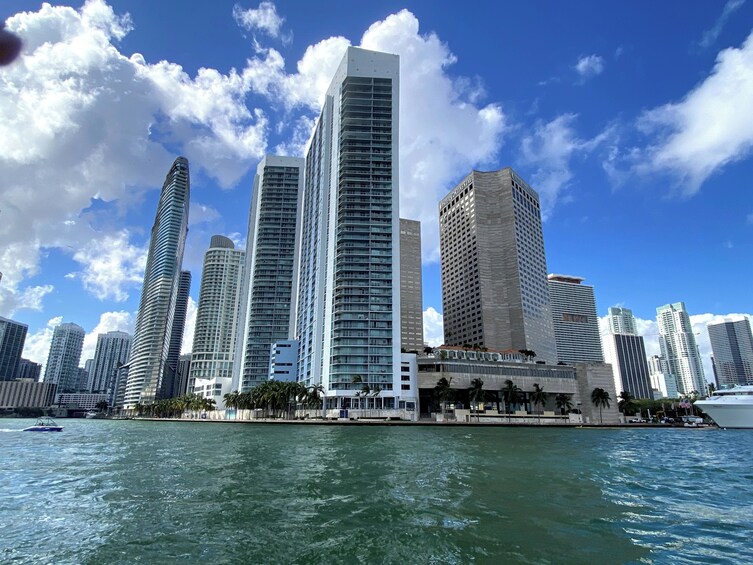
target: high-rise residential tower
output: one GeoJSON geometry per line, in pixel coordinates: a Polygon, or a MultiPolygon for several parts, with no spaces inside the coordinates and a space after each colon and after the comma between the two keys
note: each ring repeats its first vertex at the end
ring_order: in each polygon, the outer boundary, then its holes
{"type": "Polygon", "coordinates": [[[421,249],[421,225],[419,221],[400,218],[400,294],[401,316],[401,346],[403,350],[421,352],[424,346],[423,325],[422,278],[421,249]]]}
{"type": "Polygon", "coordinates": [[[216,235],[211,238],[209,250],[205,253],[192,350],[192,362],[190,366],[190,378],[194,379],[213,380],[225,385],[224,393],[230,392],[230,385],[233,372],[233,362],[238,324],[240,297],[243,281],[243,271],[245,252],[235,248],[234,243],[228,238],[220,235],[216,235]]]}
{"type": "Polygon", "coordinates": [[[619,307],[610,307],[608,310],[607,322],[608,326],[608,331],[614,334],[638,335],[634,316],[631,309],[619,307]]]}
{"type": "Polygon", "coordinates": [[[440,201],[439,208],[442,289],[445,343],[449,345],[474,345],[500,350],[516,349],[534,351],[537,359],[553,363],[558,359],[552,320],[539,198],[537,193],[509,167],[495,172],[472,172],[440,201]]]}
{"type": "Polygon", "coordinates": [[[659,328],[659,339],[662,361],[666,366],[666,371],[677,378],[678,391],[683,394],[689,394],[694,391],[703,396],[706,395],[707,388],[702,365],[693,330],[684,302],[680,302],[657,307],[657,320],[659,328]]]}
{"type": "Polygon", "coordinates": [[[85,336],[85,329],[74,323],[64,323],[55,327],[45,370],[44,382],[56,384],[58,393],[77,392],[80,374],[78,369],[85,336]]]}
{"type": "Polygon", "coordinates": [[[554,331],[558,357],[557,361],[569,363],[582,362],[604,363],[604,358],[599,333],[598,318],[593,287],[589,285],[583,285],[583,278],[574,276],[550,274],[548,278],[548,285],[554,331]]]}
{"type": "Polygon", "coordinates": [[[323,110],[316,125],[306,159],[306,175],[303,207],[296,337],[299,341],[299,380],[308,385],[322,385],[325,390],[325,408],[349,407],[362,388],[357,379],[379,392],[384,408],[396,407],[401,395],[400,306],[400,263],[398,177],[399,56],[349,46],[326,93],[323,110]]]}
{"type": "Polygon", "coordinates": [[[108,405],[113,406],[118,369],[128,361],[132,339],[129,333],[118,331],[111,331],[106,333],[98,335],[95,353],[90,374],[90,380],[91,384],[89,392],[109,394],[108,405]]]}
{"type": "Polygon", "coordinates": [[[745,318],[741,320],[724,322],[707,326],[713,354],[713,364],[719,386],[753,385],[753,337],[749,320],[745,318]]]}
{"type": "Polygon", "coordinates": [[[124,395],[124,405],[127,409],[139,404],[151,404],[158,398],[163,389],[165,372],[169,368],[167,363],[180,287],[182,261],[188,227],[190,185],[188,160],[178,156],[167,175],[162,190],[154,224],[152,230],[138,314],[128,367],[128,374],[124,395]]]}
{"type": "Polygon", "coordinates": [[[178,373],[178,369],[185,327],[192,276],[189,271],[181,271],[180,276],[174,316],[171,331],[165,371],[163,377],[160,398],[171,398],[180,396],[179,390],[180,386],[178,373]]]}
{"type": "MultiPolygon", "coordinates": [[[[233,370],[233,390],[246,391],[268,379],[270,347],[272,343],[290,338],[293,334],[296,290],[297,286],[297,261],[296,242],[300,227],[300,207],[304,178],[304,159],[269,155],[259,163],[254,180],[248,232],[238,326],[237,344],[233,370]]],[[[198,361],[194,354],[192,365],[198,361]]]]}
{"type": "Polygon", "coordinates": [[[18,372],[18,368],[23,350],[28,329],[27,325],[0,316],[0,381],[7,381],[14,380],[18,372]]]}

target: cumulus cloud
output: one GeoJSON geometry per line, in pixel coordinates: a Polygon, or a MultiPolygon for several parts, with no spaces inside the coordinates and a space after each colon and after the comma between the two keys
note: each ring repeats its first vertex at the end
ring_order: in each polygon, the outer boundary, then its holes
{"type": "MultiPolygon", "coordinates": [[[[246,98],[253,87],[234,70],[224,74],[212,69],[202,69],[192,78],[177,64],[162,61],[151,65],[139,53],[127,56],[119,52],[118,43],[134,27],[129,15],[118,15],[102,0],[87,0],[81,9],[43,4],[38,12],[22,12],[6,20],[7,28],[25,41],[21,57],[0,75],[0,178],[4,179],[0,199],[0,270],[5,274],[0,295],[0,313],[6,314],[30,303],[23,297],[40,296],[40,288],[28,289],[23,281],[39,273],[41,254],[46,248],[65,252],[86,247],[93,234],[81,217],[94,201],[127,207],[138,200],[145,190],[158,188],[178,149],[188,157],[194,169],[202,169],[226,188],[232,186],[266,150],[267,119],[261,110],[248,108],[246,98]]],[[[100,242],[122,236],[121,226],[111,226],[94,237],[100,242]]],[[[87,284],[82,276],[86,289],[100,291],[99,283],[87,284]]],[[[97,212],[89,212],[89,221],[96,221],[97,212]]]]}
{"type": "Polygon", "coordinates": [[[709,47],[716,42],[723,28],[730,16],[744,4],[746,0],[728,0],[724,6],[722,12],[710,29],[705,32],[699,42],[699,46],[704,49],[709,47]]]}
{"type": "Polygon", "coordinates": [[[592,139],[579,139],[572,125],[577,118],[577,114],[563,114],[546,123],[540,122],[535,125],[531,134],[523,137],[521,145],[522,162],[534,166],[536,170],[531,177],[531,183],[539,194],[541,203],[542,215],[545,218],[549,217],[557,202],[564,198],[563,194],[567,189],[574,176],[569,164],[573,157],[587,155],[611,136],[612,131],[608,128],[592,139]]]}
{"type": "Polygon", "coordinates": [[[605,64],[604,58],[598,55],[592,54],[591,55],[583,56],[579,58],[574,67],[574,68],[581,78],[583,80],[599,75],[603,72],[605,64]]]}
{"type": "Polygon", "coordinates": [[[728,48],[718,53],[713,71],[680,101],[664,105],[645,112],[638,120],[638,129],[650,137],[650,144],[641,150],[632,152],[629,157],[634,163],[634,171],[645,174],[664,172],[676,177],[680,193],[686,197],[695,194],[709,177],[727,165],[750,155],[753,144],[753,38],[753,31],[740,48],[728,48]]]}
{"type": "Polygon", "coordinates": [[[423,313],[423,323],[424,339],[427,344],[434,347],[444,344],[443,327],[443,315],[434,308],[429,306],[423,313]]]}
{"type": "Polygon", "coordinates": [[[256,30],[262,32],[271,37],[282,39],[284,43],[288,43],[293,39],[291,34],[282,34],[281,32],[284,19],[277,12],[275,4],[271,2],[265,1],[260,3],[258,8],[253,8],[245,10],[237,3],[233,8],[232,14],[237,24],[244,29],[251,31],[256,30]]]}

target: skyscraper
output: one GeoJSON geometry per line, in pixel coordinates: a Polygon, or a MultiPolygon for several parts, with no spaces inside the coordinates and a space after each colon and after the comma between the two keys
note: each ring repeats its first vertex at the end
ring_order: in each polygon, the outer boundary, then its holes
{"type": "Polygon", "coordinates": [[[422,278],[421,249],[421,225],[419,221],[404,219],[399,219],[400,227],[400,294],[401,316],[401,346],[403,350],[421,352],[424,346],[423,325],[422,278]]]}
{"type": "Polygon", "coordinates": [[[593,362],[604,363],[604,358],[599,333],[598,319],[593,286],[580,284],[585,280],[580,277],[550,274],[548,278],[548,283],[553,325],[558,356],[557,360],[568,363],[583,362],[593,362]]]}
{"type": "Polygon", "coordinates": [[[299,379],[307,385],[322,385],[325,390],[325,407],[348,407],[363,385],[352,382],[358,377],[372,389],[379,389],[385,408],[395,407],[400,395],[400,298],[398,168],[399,56],[349,47],[337,70],[325,97],[324,107],[315,128],[307,156],[303,207],[296,337],[299,341],[299,379]]]}
{"type": "Polygon", "coordinates": [[[85,329],[74,323],[64,323],[55,327],[45,370],[44,382],[56,384],[58,393],[77,392],[80,374],[78,369],[85,336],[85,329]]]}
{"type": "MultiPolygon", "coordinates": [[[[245,391],[268,379],[269,356],[271,344],[291,337],[293,332],[297,268],[296,240],[300,229],[299,209],[303,186],[304,159],[268,155],[259,163],[254,180],[252,199],[249,215],[249,223],[238,327],[237,344],[233,372],[233,390],[245,391]]],[[[192,363],[199,362],[194,351],[192,363]]]]}
{"type": "Polygon", "coordinates": [[[552,321],[540,208],[538,194],[509,167],[495,172],[472,172],[439,202],[439,212],[443,310],[445,342],[449,345],[476,345],[498,350],[523,349],[534,351],[538,359],[554,363],[558,358],[552,321]]]}
{"type": "Polygon", "coordinates": [[[112,331],[98,335],[94,358],[90,376],[90,393],[108,393],[108,405],[113,406],[118,369],[128,361],[131,343],[131,337],[128,333],[117,331],[112,331]]]}
{"type": "Polygon", "coordinates": [[[180,276],[174,317],[170,334],[170,342],[168,350],[165,372],[162,383],[160,398],[172,398],[180,395],[178,391],[179,385],[178,368],[184,333],[192,276],[189,271],[181,271],[180,276]]]}
{"type": "Polygon", "coordinates": [[[41,376],[41,371],[42,365],[27,359],[21,358],[16,373],[16,379],[29,379],[35,381],[39,381],[41,376]]]}
{"type": "Polygon", "coordinates": [[[610,333],[617,334],[638,335],[636,327],[634,315],[631,309],[619,307],[610,307],[608,310],[607,322],[610,333]]]}
{"type": "Polygon", "coordinates": [[[138,403],[151,404],[156,400],[162,390],[176,311],[180,286],[180,273],[188,226],[190,186],[188,160],[179,156],[173,164],[164,182],[152,231],[141,297],[129,362],[127,381],[124,396],[124,406],[130,409],[138,403]]]}
{"type": "Polygon", "coordinates": [[[684,302],[680,302],[657,307],[657,320],[659,328],[659,342],[661,350],[662,361],[666,364],[667,372],[675,376],[677,380],[678,391],[683,394],[689,394],[694,391],[701,395],[705,395],[707,388],[700,356],[696,343],[694,332],[684,302]]]}
{"type": "Polygon", "coordinates": [[[738,321],[732,321],[715,324],[709,324],[707,327],[713,353],[713,363],[719,386],[749,385],[753,384],[753,337],[749,320],[745,318],[738,321]]]}
{"type": "Polygon", "coordinates": [[[0,316],[0,381],[10,381],[16,378],[21,357],[28,329],[27,325],[0,316]]]}
{"type": "Polygon", "coordinates": [[[190,368],[190,379],[224,379],[226,383],[225,392],[230,392],[230,384],[232,373],[239,313],[240,297],[243,281],[244,251],[235,249],[234,243],[228,238],[220,235],[216,235],[211,238],[209,250],[205,253],[192,350],[192,362],[190,368]]]}

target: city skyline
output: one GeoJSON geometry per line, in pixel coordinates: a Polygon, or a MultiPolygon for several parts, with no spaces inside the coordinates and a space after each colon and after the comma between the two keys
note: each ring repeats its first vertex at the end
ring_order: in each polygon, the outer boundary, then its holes
{"type": "MultiPolygon", "coordinates": [[[[10,160],[0,166],[0,174],[12,182],[0,199],[0,215],[9,228],[0,235],[5,252],[0,258],[0,315],[30,325],[24,357],[44,363],[54,319],[78,323],[87,329],[84,359],[91,357],[97,334],[112,330],[133,331],[148,233],[145,210],[154,209],[159,179],[176,152],[186,148],[198,178],[185,266],[197,276],[207,233],[223,233],[242,245],[251,184],[248,176],[264,152],[301,154],[324,90],[347,42],[400,53],[404,76],[401,166],[401,216],[422,221],[424,252],[424,306],[428,341],[437,344],[440,304],[436,202],[472,168],[489,171],[512,165],[542,196],[547,211],[544,226],[549,272],[579,273],[594,285],[600,317],[612,306],[625,306],[636,312],[649,354],[658,352],[653,308],[683,300],[690,310],[710,379],[709,347],[705,323],[751,312],[750,298],[745,294],[745,258],[750,255],[752,200],[739,189],[752,170],[745,144],[752,134],[711,113],[721,128],[720,141],[697,136],[701,148],[727,147],[717,162],[702,159],[694,170],[686,157],[699,147],[682,145],[698,123],[693,112],[725,82],[733,64],[738,72],[750,72],[752,6],[745,4],[713,34],[721,5],[696,5],[683,9],[685,21],[664,39],[645,40],[653,26],[664,30],[674,10],[670,2],[643,19],[640,7],[615,7],[610,17],[595,3],[591,15],[577,8],[557,16],[573,24],[572,31],[557,31],[550,40],[569,46],[554,56],[535,46],[516,56],[516,34],[507,35],[492,67],[483,53],[491,44],[470,45],[464,25],[483,25],[498,9],[488,4],[466,24],[446,21],[427,5],[412,2],[357,10],[345,6],[328,27],[302,25],[307,18],[317,22],[305,6],[290,3],[266,4],[270,20],[253,19],[263,7],[242,3],[234,21],[232,4],[198,8],[190,17],[224,31],[232,48],[212,48],[212,41],[201,42],[203,54],[177,36],[174,48],[150,30],[159,21],[146,6],[91,1],[84,12],[51,7],[42,16],[29,12],[24,21],[52,41],[52,28],[64,17],[73,24],[65,32],[82,39],[76,70],[93,93],[96,80],[129,79],[147,91],[139,101],[89,98],[78,112],[67,106],[39,106],[67,117],[72,138],[59,129],[58,142],[49,142],[19,107],[13,121],[0,121],[10,160]],[[676,251],[688,268],[661,269],[656,260],[662,232],[683,230],[683,248],[676,251]],[[37,177],[80,187],[61,198],[36,186],[17,163],[38,164],[37,177]],[[76,148],[95,155],[98,147],[108,168],[90,166],[87,177],[73,165],[76,148]],[[120,124],[112,110],[126,118],[115,137],[91,138],[90,120],[120,124]],[[118,74],[95,76],[91,61],[106,48],[118,74]],[[663,67],[650,59],[657,49],[673,67],[675,79],[654,80],[663,67]],[[595,35],[609,17],[625,19],[624,31],[595,35]],[[618,160],[631,146],[640,150],[645,162],[628,166],[618,160]],[[17,144],[3,123],[28,134],[28,144],[17,144]],[[498,83],[496,67],[509,69],[517,80],[498,83]],[[154,126],[145,140],[135,127],[146,120],[154,126]],[[212,102],[198,95],[216,86],[212,102]],[[44,211],[45,198],[56,204],[56,212],[44,211]],[[431,62],[425,74],[409,73],[431,62]],[[423,113],[415,101],[429,101],[423,113]],[[258,82],[262,70],[271,82],[258,82]],[[72,154],[59,154],[63,142],[72,154]],[[195,79],[201,65],[209,70],[195,79]],[[22,197],[33,193],[34,204],[22,197]]],[[[33,87],[35,82],[21,64],[2,71],[7,84],[33,87]]],[[[53,82],[63,73],[38,49],[27,56],[50,69],[44,79],[53,82]]],[[[511,5],[503,7],[525,29],[533,21],[529,8],[511,5]]],[[[1,19],[29,7],[11,0],[0,7],[1,19]]],[[[194,285],[188,317],[195,311],[199,285],[194,285]]],[[[15,108],[5,89],[0,91],[3,106],[15,108]]],[[[747,115],[734,97],[723,102],[747,115]]],[[[545,13],[538,25],[551,26],[552,16],[545,13]]]]}

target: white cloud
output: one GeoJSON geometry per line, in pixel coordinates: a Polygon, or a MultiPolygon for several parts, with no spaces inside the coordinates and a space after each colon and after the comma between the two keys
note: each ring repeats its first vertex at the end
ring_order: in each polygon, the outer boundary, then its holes
{"type": "Polygon", "coordinates": [[[197,308],[197,303],[189,296],[187,307],[186,318],[182,342],[181,354],[186,354],[192,352],[195,328],[197,308]]]}
{"type": "MultiPolygon", "coordinates": [[[[102,0],[88,0],[81,9],[43,4],[38,12],[23,12],[7,19],[7,27],[25,42],[20,59],[4,69],[0,85],[0,177],[4,180],[0,198],[0,270],[5,274],[0,295],[0,313],[6,314],[24,302],[26,279],[39,273],[42,250],[53,248],[64,252],[85,247],[92,233],[81,217],[94,200],[117,205],[122,210],[139,201],[145,190],[159,188],[177,148],[189,158],[193,170],[202,169],[225,187],[231,187],[266,150],[267,119],[260,110],[247,108],[246,99],[252,86],[234,70],[224,75],[213,69],[200,69],[195,77],[188,76],[180,66],[164,61],[151,65],[139,54],[125,56],[116,45],[134,26],[128,15],[119,16],[102,0]]],[[[120,237],[122,228],[109,221],[100,237],[120,237]]],[[[93,222],[101,212],[87,212],[93,222]]]]}
{"type": "Polygon", "coordinates": [[[730,48],[720,51],[711,74],[687,94],[681,101],[660,106],[644,113],[638,120],[638,128],[652,138],[652,143],[644,149],[635,152],[629,157],[635,162],[634,171],[644,174],[667,172],[677,178],[679,191],[686,197],[695,194],[709,177],[725,166],[748,156],[753,145],[753,39],[753,31],[740,48],[730,48]]]}
{"type": "Polygon", "coordinates": [[[138,287],[142,284],[148,249],[134,246],[129,243],[129,233],[125,230],[112,234],[106,234],[91,241],[74,253],[73,259],[82,265],[82,271],[69,274],[81,280],[85,289],[100,300],[111,299],[120,303],[128,299],[127,287],[138,287]]]}
{"type": "Polygon", "coordinates": [[[128,333],[133,335],[136,315],[125,311],[102,312],[97,326],[85,335],[81,358],[79,366],[83,366],[87,359],[93,359],[95,353],[97,340],[99,335],[112,331],[119,331],[128,333]]]}
{"type": "Polygon", "coordinates": [[[41,311],[44,297],[54,291],[54,285],[49,285],[27,286],[20,290],[13,289],[5,285],[0,284],[0,302],[3,306],[7,316],[12,317],[17,310],[25,309],[41,311]]]}
{"type": "Polygon", "coordinates": [[[598,55],[593,54],[580,57],[574,67],[579,76],[584,80],[602,73],[605,65],[604,58],[598,55]]]}
{"type": "Polygon", "coordinates": [[[531,183],[536,189],[540,196],[542,215],[545,219],[550,215],[556,204],[563,196],[574,176],[570,168],[571,157],[588,154],[603,143],[613,134],[609,128],[590,140],[579,139],[572,125],[576,118],[577,114],[564,114],[547,123],[538,122],[533,129],[533,133],[524,137],[521,146],[523,163],[535,165],[536,169],[531,178],[531,183]]]}
{"type": "Polygon", "coordinates": [[[217,209],[211,206],[202,204],[193,201],[190,205],[189,224],[189,228],[203,223],[210,223],[221,218],[221,215],[217,209]]]}
{"type": "Polygon", "coordinates": [[[728,0],[725,5],[722,12],[712,27],[704,33],[698,45],[703,49],[710,47],[718,38],[723,28],[730,16],[744,4],[745,0],[728,0]]]}
{"type": "Polygon", "coordinates": [[[233,8],[233,16],[237,24],[244,29],[251,31],[258,30],[274,38],[281,38],[284,43],[289,43],[293,37],[289,34],[282,35],[281,30],[284,22],[284,18],[278,15],[275,4],[266,0],[260,3],[258,8],[244,10],[240,5],[236,4],[233,8]]]}
{"type": "Polygon", "coordinates": [[[424,341],[433,347],[436,347],[444,344],[443,325],[443,315],[435,310],[433,307],[428,307],[423,313],[423,321],[424,341]]]}

